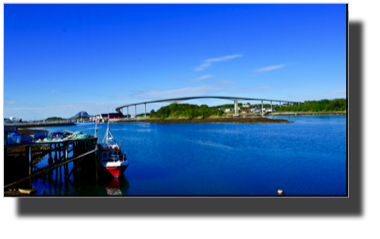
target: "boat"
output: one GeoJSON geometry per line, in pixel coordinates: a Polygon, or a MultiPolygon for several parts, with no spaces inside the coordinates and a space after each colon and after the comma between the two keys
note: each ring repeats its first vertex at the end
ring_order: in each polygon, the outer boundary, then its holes
{"type": "Polygon", "coordinates": [[[107,174],[115,178],[119,178],[120,175],[124,173],[125,169],[129,166],[129,163],[126,156],[126,153],[122,154],[121,148],[116,142],[111,133],[109,127],[109,122],[107,125],[107,129],[103,141],[97,131],[97,125],[95,122],[95,138],[98,134],[98,141],[100,137],[101,143],[96,144],[98,145],[99,165],[103,170],[107,174]]]}

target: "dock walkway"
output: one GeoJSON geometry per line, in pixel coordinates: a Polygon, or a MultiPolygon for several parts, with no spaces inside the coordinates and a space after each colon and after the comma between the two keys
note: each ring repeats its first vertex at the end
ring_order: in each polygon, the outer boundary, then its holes
{"type": "Polygon", "coordinates": [[[4,185],[4,190],[13,187],[22,182],[29,180],[30,187],[32,188],[32,179],[39,175],[58,168],[64,165],[65,178],[69,178],[76,169],[80,161],[86,156],[95,153],[95,160],[94,164],[97,168],[97,138],[93,138],[58,141],[52,141],[39,143],[35,143],[11,145],[4,145],[4,159],[8,161],[8,165],[5,165],[4,171],[9,175],[17,174],[19,169],[29,167],[28,176],[23,174],[14,181],[7,180],[8,182],[4,185]],[[42,153],[44,156],[49,155],[48,166],[34,170],[33,169],[33,158],[42,153]],[[70,172],[68,172],[68,163],[74,162],[74,166],[70,172]],[[12,149],[17,147],[25,149],[18,152],[12,152],[12,149]],[[69,152],[73,152],[72,157],[69,159],[69,152]],[[21,160],[26,158],[29,160],[21,160]],[[54,157],[52,156],[54,152],[54,157]]]}
{"type": "Polygon", "coordinates": [[[70,121],[50,121],[48,122],[34,122],[16,123],[5,123],[4,126],[7,127],[40,127],[59,126],[71,126],[77,125],[70,121]]]}

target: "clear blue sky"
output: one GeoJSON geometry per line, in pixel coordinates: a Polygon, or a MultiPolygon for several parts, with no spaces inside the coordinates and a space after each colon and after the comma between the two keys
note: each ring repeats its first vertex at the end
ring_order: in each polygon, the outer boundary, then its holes
{"type": "MultiPolygon", "coordinates": [[[[114,110],[117,106],[141,101],[190,96],[235,96],[299,101],[324,99],[345,98],[346,93],[346,4],[269,5],[253,4],[225,5],[220,4],[182,5],[161,4],[87,5],[4,4],[4,117],[16,116],[25,119],[43,119],[50,116],[70,117],[83,110],[92,115],[114,110]]],[[[216,105],[230,102],[221,100],[195,100],[184,103],[216,105]]],[[[158,109],[164,104],[149,104],[147,110],[158,109]]],[[[144,108],[140,106],[137,113],[143,112],[144,108]]]]}

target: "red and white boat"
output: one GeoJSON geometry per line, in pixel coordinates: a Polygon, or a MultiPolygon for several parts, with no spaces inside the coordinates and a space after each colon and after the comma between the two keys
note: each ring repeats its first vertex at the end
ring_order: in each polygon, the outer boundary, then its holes
{"type": "MultiPolygon", "coordinates": [[[[101,144],[98,144],[99,165],[107,174],[111,175],[115,178],[119,178],[119,175],[123,174],[126,168],[128,167],[129,163],[127,160],[126,153],[122,153],[121,149],[113,137],[109,129],[109,122],[107,125],[107,130],[101,144]]],[[[95,137],[97,137],[97,125],[95,122],[95,137]]]]}

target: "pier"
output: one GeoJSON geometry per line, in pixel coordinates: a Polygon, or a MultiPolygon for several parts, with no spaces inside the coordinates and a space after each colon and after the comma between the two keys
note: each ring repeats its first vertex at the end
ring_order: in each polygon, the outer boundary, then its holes
{"type": "Polygon", "coordinates": [[[71,175],[77,173],[79,168],[84,169],[86,168],[91,170],[94,180],[98,180],[97,138],[87,138],[89,139],[84,139],[57,141],[38,143],[11,145],[4,145],[4,168],[5,174],[4,179],[4,194],[8,191],[13,191],[17,188],[27,188],[32,189],[32,179],[45,174],[50,174],[55,170],[57,178],[62,178],[62,166],[64,170],[63,175],[65,179],[65,185],[67,184],[71,175]],[[48,155],[48,166],[40,168],[36,168],[36,164],[43,159],[43,158],[48,155]],[[69,163],[73,163],[72,169],[69,173],[68,166],[69,163]],[[68,155],[72,153],[70,158],[68,155]],[[83,160],[87,158],[88,160],[83,160]]]}
{"type": "Polygon", "coordinates": [[[12,123],[5,123],[4,126],[11,127],[20,127],[18,128],[24,127],[28,128],[33,127],[40,127],[59,126],[72,126],[76,125],[72,122],[73,121],[67,120],[63,121],[57,121],[39,122],[30,122],[12,123]]]}

